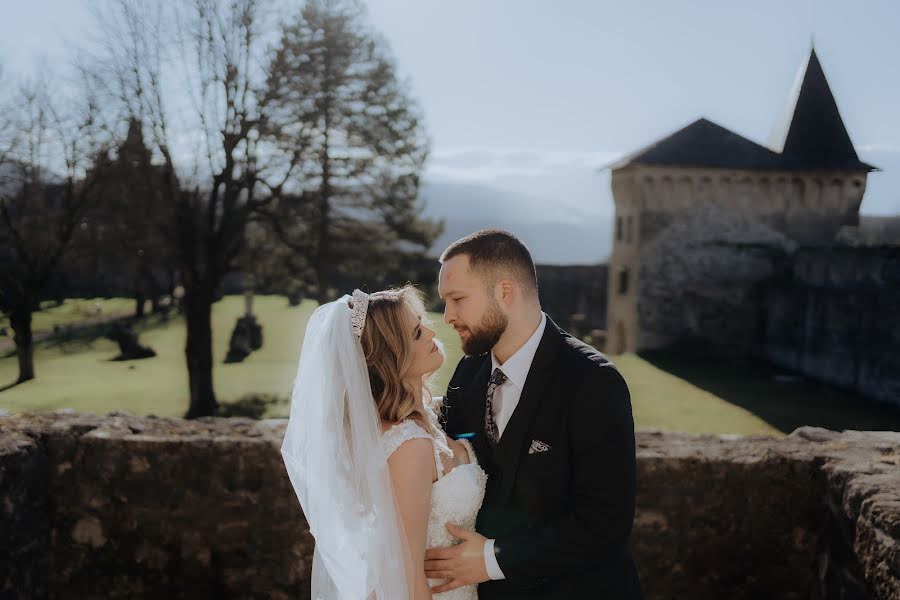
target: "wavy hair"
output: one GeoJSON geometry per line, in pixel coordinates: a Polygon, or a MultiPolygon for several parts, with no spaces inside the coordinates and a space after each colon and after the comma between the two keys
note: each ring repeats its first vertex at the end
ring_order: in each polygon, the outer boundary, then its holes
{"type": "MultiPolygon", "coordinates": [[[[399,288],[376,292],[370,295],[365,325],[362,332],[361,341],[377,411],[382,421],[394,424],[409,418],[415,419],[439,440],[443,439],[438,422],[437,413],[440,409],[440,401],[432,402],[429,381],[435,373],[425,373],[419,386],[408,383],[407,376],[413,364],[412,337],[405,312],[407,308],[422,319],[423,324],[429,324],[421,292],[410,284],[399,288]]],[[[443,348],[438,343],[439,349],[443,354],[443,348]]]]}

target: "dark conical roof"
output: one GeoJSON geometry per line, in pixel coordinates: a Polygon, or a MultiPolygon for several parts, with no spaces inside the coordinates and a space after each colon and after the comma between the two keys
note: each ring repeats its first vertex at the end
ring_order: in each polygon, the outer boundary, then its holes
{"type": "Polygon", "coordinates": [[[834,97],[814,48],[805,64],[801,66],[802,80],[798,75],[797,82],[790,98],[780,130],[776,130],[773,136],[773,146],[782,153],[787,167],[810,169],[858,169],[873,170],[871,166],[860,161],[842,119],[834,97]]]}

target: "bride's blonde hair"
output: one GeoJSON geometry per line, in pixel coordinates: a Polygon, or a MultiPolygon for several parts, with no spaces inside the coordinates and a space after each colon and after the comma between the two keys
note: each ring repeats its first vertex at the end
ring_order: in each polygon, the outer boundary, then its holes
{"type": "Polygon", "coordinates": [[[412,417],[440,440],[437,412],[440,408],[439,402],[433,404],[428,381],[435,373],[426,373],[417,386],[407,382],[407,376],[413,363],[412,334],[404,311],[408,308],[425,323],[429,323],[421,293],[410,284],[402,287],[373,293],[369,297],[367,315],[361,337],[361,341],[377,411],[382,421],[393,424],[412,417]]]}

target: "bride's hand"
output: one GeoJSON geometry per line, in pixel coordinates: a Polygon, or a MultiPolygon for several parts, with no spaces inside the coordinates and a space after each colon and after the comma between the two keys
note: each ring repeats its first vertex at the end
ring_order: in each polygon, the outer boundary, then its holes
{"type": "Polygon", "coordinates": [[[450,581],[431,589],[433,593],[441,593],[466,585],[482,583],[489,580],[484,558],[484,548],[487,538],[475,532],[471,532],[467,530],[448,523],[447,530],[454,536],[462,540],[460,544],[450,547],[428,549],[425,556],[425,568],[426,576],[431,579],[445,579],[450,581]]]}

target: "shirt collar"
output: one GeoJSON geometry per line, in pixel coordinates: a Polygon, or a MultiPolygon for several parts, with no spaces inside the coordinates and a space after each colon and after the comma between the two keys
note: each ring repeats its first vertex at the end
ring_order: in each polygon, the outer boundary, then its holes
{"type": "Polygon", "coordinates": [[[541,316],[541,320],[537,328],[530,338],[502,365],[498,362],[493,352],[491,352],[492,371],[499,367],[511,382],[521,389],[523,388],[526,379],[536,352],[544,332],[546,325],[546,316],[542,311],[541,316]]]}

